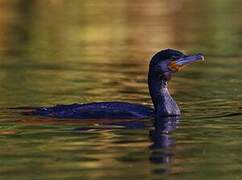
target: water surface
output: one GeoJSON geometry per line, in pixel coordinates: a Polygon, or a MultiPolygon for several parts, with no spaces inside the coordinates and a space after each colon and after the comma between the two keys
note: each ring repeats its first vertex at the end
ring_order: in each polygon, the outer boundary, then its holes
{"type": "Polygon", "coordinates": [[[241,23],[241,3],[236,0],[224,1],[208,0],[201,2],[189,0],[173,1],[121,1],[76,1],[72,0],[12,1],[2,0],[0,7],[0,118],[0,178],[5,179],[137,179],[159,179],[163,178],[174,179],[242,179],[242,173],[242,122],[242,94],[241,69],[242,61],[241,42],[242,38],[241,23]],[[123,124],[110,125],[108,120],[100,122],[94,120],[82,122],[57,120],[23,116],[16,110],[6,108],[48,106],[59,104],[82,103],[98,101],[126,101],[152,105],[146,84],[149,59],[156,51],[169,47],[182,50],[188,53],[203,52],[206,57],[205,63],[197,63],[175,76],[169,84],[171,92],[181,108],[183,115],[175,131],[170,134],[161,134],[152,139],[152,119],[143,120],[128,128],[123,124]]]}

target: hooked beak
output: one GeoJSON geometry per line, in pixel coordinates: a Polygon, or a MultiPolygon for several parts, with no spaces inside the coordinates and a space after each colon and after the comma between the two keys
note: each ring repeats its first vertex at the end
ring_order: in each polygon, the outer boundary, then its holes
{"type": "Polygon", "coordinates": [[[168,65],[169,69],[173,72],[177,72],[179,71],[185,66],[198,61],[202,61],[204,60],[204,56],[203,55],[199,53],[199,54],[194,55],[190,55],[182,57],[175,61],[173,61],[168,65]]]}

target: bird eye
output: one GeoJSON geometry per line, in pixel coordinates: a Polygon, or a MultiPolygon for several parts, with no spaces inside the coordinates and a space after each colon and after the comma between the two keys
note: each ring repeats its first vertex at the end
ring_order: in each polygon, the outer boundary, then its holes
{"type": "Polygon", "coordinates": [[[172,61],[173,59],[173,61],[178,59],[180,57],[176,56],[172,56],[171,59],[172,61]]]}

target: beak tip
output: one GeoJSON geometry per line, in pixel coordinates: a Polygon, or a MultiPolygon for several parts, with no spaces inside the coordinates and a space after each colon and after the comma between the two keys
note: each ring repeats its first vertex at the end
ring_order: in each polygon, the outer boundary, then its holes
{"type": "Polygon", "coordinates": [[[204,55],[200,53],[201,54],[197,54],[200,56],[201,60],[202,61],[206,60],[205,59],[204,55]]]}
{"type": "Polygon", "coordinates": [[[201,60],[204,61],[205,60],[204,56],[201,56],[201,60]]]}

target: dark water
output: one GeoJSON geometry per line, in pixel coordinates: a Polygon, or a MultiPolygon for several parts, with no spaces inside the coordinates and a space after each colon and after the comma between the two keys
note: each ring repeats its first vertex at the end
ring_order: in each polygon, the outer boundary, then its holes
{"type": "Polygon", "coordinates": [[[238,179],[242,179],[242,80],[242,38],[241,3],[237,0],[218,1],[214,0],[197,1],[187,0],[180,1],[176,0],[162,1],[157,0],[145,1],[98,1],[50,0],[16,1],[1,0],[0,5],[0,151],[0,179],[139,179],[238,179]],[[207,57],[205,63],[197,63],[176,75],[170,83],[170,89],[183,112],[182,119],[173,133],[163,135],[159,134],[151,139],[152,119],[142,120],[137,129],[120,125],[110,125],[108,120],[100,122],[94,120],[85,122],[63,121],[22,116],[15,110],[8,110],[7,107],[29,107],[80,102],[107,101],[115,100],[151,104],[146,83],[149,57],[157,51],[167,47],[179,49],[188,53],[201,52],[207,57]]]}

